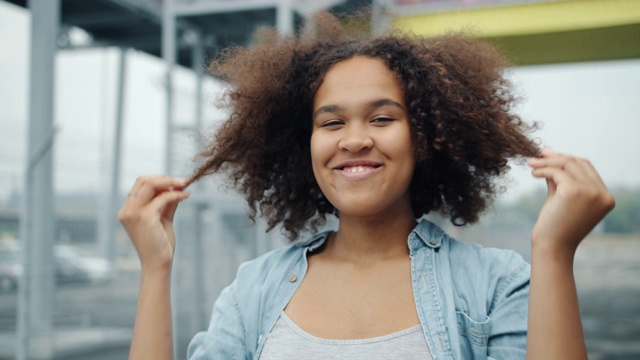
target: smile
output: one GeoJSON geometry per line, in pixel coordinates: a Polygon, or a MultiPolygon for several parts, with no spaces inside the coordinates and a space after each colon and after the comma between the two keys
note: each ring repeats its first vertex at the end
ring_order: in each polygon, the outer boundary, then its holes
{"type": "Polygon", "coordinates": [[[333,168],[346,179],[349,180],[362,180],[367,178],[375,174],[383,165],[379,163],[367,162],[352,162],[348,163],[344,163],[337,166],[333,168]]]}
{"type": "Polygon", "coordinates": [[[351,167],[345,167],[341,169],[343,171],[347,173],[361,173],[372,169],[377,167],[369,166],[353,166],[351,167]]]}

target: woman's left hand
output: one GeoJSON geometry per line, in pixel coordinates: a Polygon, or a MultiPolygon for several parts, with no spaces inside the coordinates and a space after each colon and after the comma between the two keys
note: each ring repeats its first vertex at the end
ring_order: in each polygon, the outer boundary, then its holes
{"type": "Polygon", "coordinates": [[[529,160],[533,176],[547,179],[548,197],[540,212],[532,233],[532,247],[545,249],[554,254],[564,254],[572,258],[580,242],[615,205],[614,198],[608,190],[597,172],[588,160],[564,154],[555,153],[549,150],[544,149],[541,157],[529,160]]]}

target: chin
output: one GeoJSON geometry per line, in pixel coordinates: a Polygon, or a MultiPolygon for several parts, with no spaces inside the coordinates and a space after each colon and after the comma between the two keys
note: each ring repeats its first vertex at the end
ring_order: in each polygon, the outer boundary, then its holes
{"type": "Polygon", "coordinates": [[[381,216],[388,217],[387,213],[391,211],[396,212],[392,207],[386,206],[379,204],[375,204],[368,202],[352,202],[349,204],[344,204],[344,200],[342,203],[336,204],[334,206],[337,210],[341,218],[347,217],[353,217],[365,219],[373,219],[381,216]]]}
{"type": "Polygon", "coordinates": [[[382,190],[375,192],[364,192],[360,193],[354,192],[350,192],[338,194],[333,194],[327,198],[330,202],[337,210],[341,218],[347,217],[368,218],[373,219],[378,217],[391,218],[406,213],[413,217],[411,204],[411,200],[407,193],[403,194],[397,194],[382,190]]]}

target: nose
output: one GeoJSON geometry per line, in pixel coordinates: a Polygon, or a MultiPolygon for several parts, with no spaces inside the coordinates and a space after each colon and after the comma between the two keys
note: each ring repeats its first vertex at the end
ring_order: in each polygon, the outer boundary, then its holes
{"type": "Polygon", "coordinates": [[[340,149],[354,153],[369,149],[373,146],[373,141],[372,137],[368,134],[367,130],[361,127],[357,126],[348,126],[344,129],[343,136],[338,144],[340,149]]]}

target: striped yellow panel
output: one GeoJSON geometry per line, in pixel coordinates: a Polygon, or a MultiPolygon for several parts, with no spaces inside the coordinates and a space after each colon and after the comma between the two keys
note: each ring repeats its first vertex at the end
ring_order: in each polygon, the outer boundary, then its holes
{"type": "Polygon", "coordinates": [[[394,18],[394,26],[424,36],[431,36],[454,30],[466,29],[471,30],[483,37],[493,37],[537,34],[566,31],[582,30],[636,24],[640,24],[640,0],[565,0],[563,1],[535,2],[526,4],[508,5],[442,12],[398,16],[394,18]]]}

